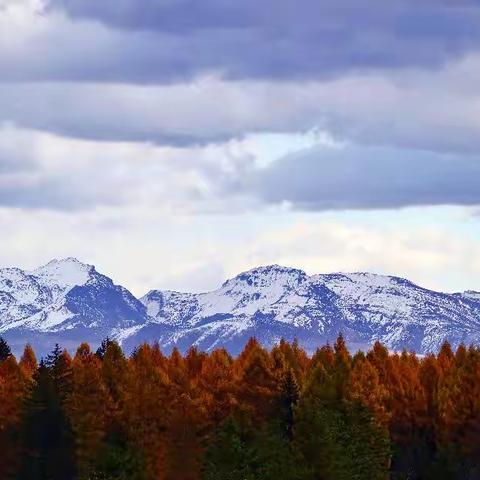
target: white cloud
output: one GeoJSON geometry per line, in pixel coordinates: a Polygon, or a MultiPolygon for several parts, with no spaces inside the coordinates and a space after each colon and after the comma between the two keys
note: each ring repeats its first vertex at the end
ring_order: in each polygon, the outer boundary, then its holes
{"type": "Polygon", "coordinates": [[[0,265],[15,265],[32,268],[53,258],[73,255],[85,261],[96,264],[99,270],[141,295],[152,288],[171,288],[200,291],[217,288],[225,279],[260,264],[277,263],[305,269],[309,273],[340,271],[370,271],[406,277],[426,287],[447,290],[480,289],[480,264],[474,260],[480,257],[480,247],[476,241],[479,233],[474,223],[466,230],[462,210],[420,209],[389,214],[352,217],[348,215],[290,214],[210,215],[167,215],[145,207],[119,211],[105,208],[90,212],[70,213],[0,209],[0,226],[2,245],[0,253],[0,265]]]}
{"type": "Polygon", "coordinates": [[[255,145],[249,146],[250,139],[202,146],[180,147],[157,146],[149,143],[109,142],[98,142],[72,139],[37,131],[20,129],[4,126],[0,131],[0,203],[16,207],[64,209],[69,210],[90,209],[98,205],[153,205],[160,211],[209,209],[214,211],[225,199],[225,189],[231,191],[233,200],[239,177],[255,162],[255,145]]]}

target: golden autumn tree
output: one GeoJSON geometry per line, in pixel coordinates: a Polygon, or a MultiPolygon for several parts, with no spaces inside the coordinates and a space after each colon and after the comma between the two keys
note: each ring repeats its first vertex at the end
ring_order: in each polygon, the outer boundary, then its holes
{"type": "Polygon", "coordinates": [[[378,422],[382,425],[388,425],[389,419],[389,412],[387,408],[389,392],[387,388],[381,383],[379,374],[369,359],[362,354],[357,354],[354,359],[353,366],[351,373],[351,378],[349,394],[352,399],[361,403],[370,409],[378,422]]]}
{"type": "Polygon", "coordinates": [[[236,385],[233,378],[234,373],[233,368],[233,360],[226,350],[219,349],[212,352],[205,360],[202,365],[198,380],[198,387],[201,393],[208,420],[211,426],[218,425],[231,414],[233,410],[238,404],[235,393],[236,391],[236,385]]]}
{"type": "Polygon", "coordinates": [[[442,345],[438,354],[436,358],[438,367],[444,376],[449,370],[452,366],[454,362],[454,354],[450,343],[446,341],[442,345]]]}
{"type": "Polygon", "coordinates": [[[310,361],[305,351],[299,347],[298,343],[296,340],[291,344],[283,339],[281,339],[279,343],[273,347],[270,354],[273,362],[273,369],[282,377],[287,370],[292,370],[298,383],[302,384],[310,361]]]}
{"type": "Polygon", "coordinates": [[[15,433],[19,428],[20,424],[22,403],[25,393],[25,378],[13,355],[10,355],[0,362],[0,466],[0,478],[6,478],[15,470],[16,464],[20,461],[18,448],[19,448],[15,433]]]}
{"type": "Polygon", "coordinates": [[[111,407],[111,401],[106,387],[102,380],[101,361],[92,353],[88,344],[84,343],[78,348],[72,363],[73,376],[72,381],[72,389],[67,402],[67,410],[75,437],[75,450],[79,475],[84,478],[94,469],[98,456],[102,454],[107,425],[108,413],[111,407]]]}
{"type": "Polygon", "coordinates": [[[121,421],[131,443],[134,447],[143,453],[145,461],[146,476],[148,480],[160,480],[166,478],[166,434],[170,412],[170,406],[168,402],[170,383],[167,372],[158,364],[154,350],[151,346],[144,344],[135,351],[128,363],[128,371],[126,379],[125,391],[120,408],[121,421]]]}
{"type": "Polygon", "coordinates": [[[23,373],[26,378],[31,380],[36,371],[38,367],[36,356],[30,344],[26,344],[24,351],[20,360],[19,365],[23,373]]]}
{"type": "Polygon", "coordinates": [[[440,436],[444,446],[449,444],[461,456],[465,458],[477,468],[480,468],[480,381],[480,351],[473,347],[468,350],[461,344],[456,353],[453,364],[446,373],[439,387],[438,401],[441,426],[440,436]]]}
{"type": "Polygon", "coordinates": [[[316,350],[309,363],[309,372],[318,366],[322,366],[325,371],[330,371],[333,367],[335,360],[334,352],[329,343],[316,350]]]}
{"type": "Polygon", "coordinates": [[[234,363],[234,367],[237,375],[238,393],[237,393],[240,406],[249,415],[252,420],[262,420],[267,418],[272,413],[272,409],[279,393],[280,383],[280,379],[274,375],[272,360],[268,352],[255,341],[251,340],[247,345],[245,349],[234,363]]]}
{"type": "Polygon", "coordinates": [[[202,442],[202,433],[207,422],[207,416],[206,405],[200,388],[199,377],[203,364],[206,360],[206,354],[198,352],[197,348],[191,347],[184,358],[177,349],[173,350],[167,362],[167,370],[170,381],[167,400],[169,411],[166,428],[166,479],[173,480],[180,478],[187,480],[194,480],[199,478],[201,466],[202,442]]]}

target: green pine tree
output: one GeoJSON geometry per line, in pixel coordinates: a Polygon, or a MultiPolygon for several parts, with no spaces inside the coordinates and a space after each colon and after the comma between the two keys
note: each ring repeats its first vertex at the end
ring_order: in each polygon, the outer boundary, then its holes
{"type": "Polygon", "coordinates": [[[213,441],[207,449],[203,471],[203,480],[255,480],[255,470],[257,466],[258,459],[252,446],[252,433],[250,429],[245,427],[241,422],[230,417],[217,431],[213,441]]]}
{"type": "Polygon", "coordinates": [[[24,409],[24,415],[21,433],[22,447],[22,460],[20,470],[17,477],[20,480],[58,480],[73,479],[75,475],[74,448],[73,437],[69,423],[64,413],[59,394],[52,373],[45,363],[41,362],[24,409]]]}
{"type": "Polygon", "coordinates": [[[0,362],[6,360],[8,357],[12,355],[11,350],[7,342],[1,337],[0,338],[0,362]]]}
{"type": "Polygon", "coordinates": [[[202,480],[276,480],[280,478],[284,480],[313,480],[313,474],[299,450],[295,449],[286,436],[282,422],[272,422],[262,425],[252,425],[245,421],[230,418],[220,427],[214,440],[207,451],[202,480]]]}
{"type": "Polygon", "coordinates": [[[281,405],[284,411],[285,419],[285,429],[288,440],[292,440],[293,436],[294,418],[294,408],[300,397],[300,389],[292,369],[290,367],[285,373],[282,379],[280,397],[281,405]]]}
{"type": "Polygon", "coordinates": [[[129,446],[124,440],[123,436],[114,435],[109,437],[105,442],[106,446],[99,454],[99,460],[98,464],[88,476],[78,480],[145,480],[145,464],[141,452],[129,446]]]}
{"type": "Polygon", "coordinates": [[[103,339],[95,354],[99,359],[103,360],[103,359],[108,348],[113,342],[108,336],[107,337],[103,339]]]}
{"type": "Polygon", "coordinates": [[[335,404],[319,401],[308,401],[299,406],[297,412],[295,436],[295,443],[298,447],[314,470],[316,478],[323,478],[331,480],[383,480],[388,478],[388,471],[390,452],[388,433],[376,425],[368,409],[360,404],[343,401],[335,404]]]}

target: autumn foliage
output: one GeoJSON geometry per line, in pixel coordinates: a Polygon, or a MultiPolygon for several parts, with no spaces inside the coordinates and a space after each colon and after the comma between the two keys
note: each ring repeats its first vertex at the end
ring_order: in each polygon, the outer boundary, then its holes
{"type": "Polygon", "coordinates": [[[296,344],[282,341],[269,352],[252,338],[238,357],[232,358],[223,348],[206,354],[192,347],[184,356],[175,349],[167,356],[156,346],[142,345],[128,358],[116,342],[106,340],[95,353],[87,344],[81,344],[73,357],[58,347],[38,364],[32,349],[28,345],[18,363],[3,341],[0,354],[0,479],[107,480],[274,480],[480,479],[480,349],[460,346],[455,353],[446,342],[438,354],[419,358],[412,353],[391,354],[379,343],[368,352],[351,355],[341,335],[333,346],[322,346],[310,357],[296,344]]]}

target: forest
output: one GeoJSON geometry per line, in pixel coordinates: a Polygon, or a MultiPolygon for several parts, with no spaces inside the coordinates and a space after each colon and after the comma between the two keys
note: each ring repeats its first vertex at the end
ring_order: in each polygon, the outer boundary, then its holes
{"type": "Polygon", "coordinates": [[[184,356],[176,349],[166,356],[156,345],[141,345],[128,357],[116,342],[106,339],[96,352],[86,344],[80,345],[73,357],[57,345],[49,355],[37,362],[34,351],[28,344],[18,362],[5,341],[0,339],[0,479],[31,480],[308,480],[480,479],[480,349],[461,345],[454,352],[447,342],[437,354],[419,357],[412,353],[393,354],[377,342],[368,353],[350,353],[342,336],[332,345],[321,346],[311,357],[294,342],[281,341],[270,352],[252,338],[236,358],[221,348],[206,354],[192,347],[184,356]]]}

